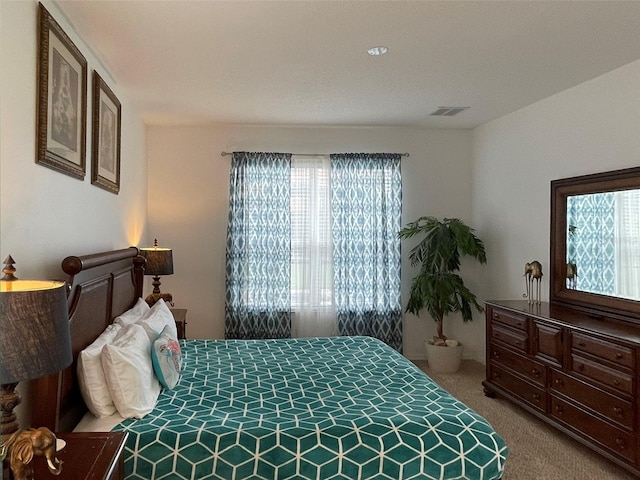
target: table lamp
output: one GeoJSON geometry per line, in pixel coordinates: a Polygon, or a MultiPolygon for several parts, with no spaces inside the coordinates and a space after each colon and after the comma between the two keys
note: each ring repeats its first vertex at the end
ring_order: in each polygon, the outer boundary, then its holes
{"type": "Polygon", "coordinates": [[[65,283],[59,281],[19,280],[15,275],[14,261],[9,255],[5,261],[4,275],[0,280],[0,381],[2,389],[0,399],[2,409],[1,422],[1,432],[2,446],[7,446],[7,443],[19,429],[17,418],[13,410],[21,401],[20,395],[14,390],[19,382],[34,379],[55,373],[71,364],[72,355],[65,283]]]}
{"type": "Polygon", "coordinates": [[[145,300],[149,306],[153,306],[161,297],[166,302],[173,306],[172,295],[169,293],[161,293],[160,288],[160,275],[173,275],[173,268],[172,249],[159,247],[157,239],[155,239],[153,247],[140,248],[140,254],[146,258],[145,275],[153,275],[153,292],[147,296],[145,300]]]}

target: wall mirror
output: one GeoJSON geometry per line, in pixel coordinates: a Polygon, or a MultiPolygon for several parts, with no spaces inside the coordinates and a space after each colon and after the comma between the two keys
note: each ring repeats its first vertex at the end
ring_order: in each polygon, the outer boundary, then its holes
{"type": "Polygon", "coordinates": [[[551,181],[551,281],[550,298],[551,302],[596,310],[595,315],[608,315],[640,324],[640,167],[551,181]]]}

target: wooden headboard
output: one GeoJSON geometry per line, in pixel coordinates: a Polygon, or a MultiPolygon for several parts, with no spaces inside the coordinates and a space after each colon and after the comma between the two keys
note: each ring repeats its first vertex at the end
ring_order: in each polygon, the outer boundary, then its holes
{"type": "Polygon", "coordinates": [[[58,373],[32,381],[30,385],[32,409],[31,425],[39,427],[44,426],[55,432],[64,432],[73,430],[87,410],[79,390],[76,371],[78,354],[96,339],[115,318],[133,306],[142,293],[145,258],[140,255],[136,246],[124,249],[83,256],[71,256],[64,259],[61,266],[67,276],[69,320],[73,361],[71,365],[58,373]]]}

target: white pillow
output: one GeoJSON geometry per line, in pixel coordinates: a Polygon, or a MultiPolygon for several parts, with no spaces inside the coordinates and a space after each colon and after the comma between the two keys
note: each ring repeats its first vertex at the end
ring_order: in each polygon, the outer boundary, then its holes
{"type": "Polygon", "coordinates": [[[119,316],[115,318],[113,323],[118,324],[125,326],[137,322],[150,308],[148,304],[142,298],[138,298],[136,304],[130,309],[119,316]]]}
{"type": "Polygon", "coordinates": [[[177,338],[177,327],[173,315],[164,301],[160,298],[136,323],[144,328],[148,335],[150,340],[153,341],[161,334],[166,325],[169,327],[169,331],[173,337],[177,338]]]}
{"type": "Polygon", "coordinates": [[[107,385],[101,359],[101,355],[104,345],[112,342],[118,333],[122,330],[122,326],[118,324],[113,324],[108,326],[102,334],[91,344],[79,353],[78,357],[77,370],[79,387],[85,403],[90,411],[97,417],[105,417],[114,414],[116,410],[107,385]]]}
{"type": "Polygon", "coordinates": [[[121,416],[125,418],[142,418],[153,409],[161,389],[160,384],[154,373],[151,358],[151,341],[143,327],[137,324],[128,326],[116,339],[113,344],[108,344],[103,347],[102,354],[102,363],[108,387],[115,406],[121,416]]]}

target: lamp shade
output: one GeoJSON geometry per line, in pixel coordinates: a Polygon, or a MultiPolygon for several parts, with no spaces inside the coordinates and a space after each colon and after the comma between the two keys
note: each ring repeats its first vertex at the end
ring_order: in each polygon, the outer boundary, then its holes
{"type": "Polygon", "coordinates": [[[2,281],[0,283],[0,382],[4,385],[37,378],[55,373],[71,364],[72,358],[65,283],[56,281],[18,280],[2,281]]]}
{"type": "Polygon", "coordinates": [[[173,274],[173,266],[172,249],[168,248],[163,248],[156,246],[148,248],[140,248],[141,255],[146,258],[145,275],[154,275],[161,276],[173,274]]]}

